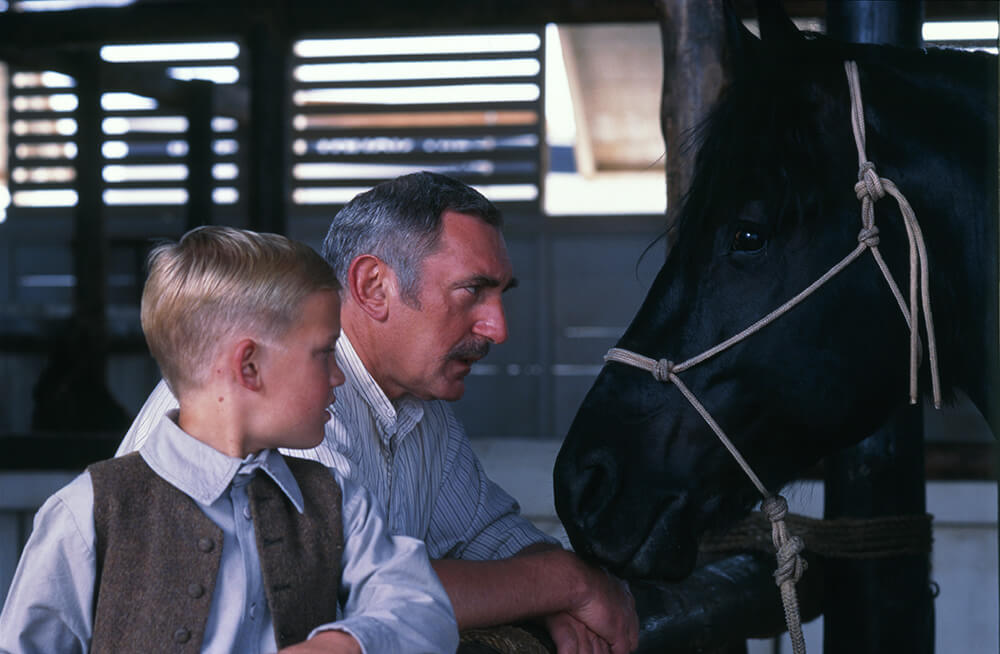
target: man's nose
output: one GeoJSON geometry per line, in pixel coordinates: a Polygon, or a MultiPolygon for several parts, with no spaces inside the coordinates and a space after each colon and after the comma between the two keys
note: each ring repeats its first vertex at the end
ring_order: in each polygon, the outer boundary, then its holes
{"type": "Polygon", "coordinates": [[[474,333],[487,339],[495,344],[500,344],[506,341],[508,336],[506,318],[502,298],[498,296],[482,305],[482,312],[472,329],[474,333]]]}

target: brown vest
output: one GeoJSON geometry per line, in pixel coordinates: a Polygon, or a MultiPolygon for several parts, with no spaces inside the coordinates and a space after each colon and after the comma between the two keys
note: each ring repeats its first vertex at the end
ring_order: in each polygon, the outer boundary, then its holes
{"type": "MultiPolygon", "coordinates": [[[[200,652],[221,558],[222,532],[201,510],[193,500],[154,473],[136,452],[126,456],[97,463],[88,468],[93,482],[97,565],[95,615],[91,651],[112,653],[160,651],[200,652]]],[[[329,471],[317,462],[285,458],[304,496],[304,513],[300,514],[280,489],[263,471],[247,487],[266,597],[275,628],[276,645],[279,649],[303,641],[314,627],[335,620],[343,549],[341,491],[329,471]]]]}

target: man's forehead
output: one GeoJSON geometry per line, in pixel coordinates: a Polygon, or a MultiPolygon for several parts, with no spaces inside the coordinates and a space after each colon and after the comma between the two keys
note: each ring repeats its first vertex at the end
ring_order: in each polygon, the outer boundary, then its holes
{"type": "Polygon", "coordinates": [[[466,273],[470,275],[482,275],[502,278],[511,276],[511,264],[503,236],[498,227],[490,224],[475,216],[446,212],[443,218],[444,226],[439,246],[435,254],[470,268],[466,273]]]}

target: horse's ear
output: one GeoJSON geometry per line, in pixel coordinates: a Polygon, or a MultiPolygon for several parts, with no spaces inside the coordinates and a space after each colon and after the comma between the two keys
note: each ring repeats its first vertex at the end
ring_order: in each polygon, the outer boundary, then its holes
{"type": "Polygon", "coordinates": [[[726,32],[725,42],[724,65],[728,73],[728,78],[738,77],[744,68],[753,68],[759,56],[760,41],[751,31],[746,28],[731,0],[725,0],[724,4],[725,34],[726,32]]]}
{"type": "Polygon", "coordinates": [[[766,45],[771,47],[789,45],[803,41],[804,37],[784,10],[779,0],[757,0],[757,10],[761,40],[766,45]]]}

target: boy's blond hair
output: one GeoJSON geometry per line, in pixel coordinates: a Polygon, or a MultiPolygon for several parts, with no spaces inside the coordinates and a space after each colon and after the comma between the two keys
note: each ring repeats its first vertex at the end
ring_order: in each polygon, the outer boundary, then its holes
{"type": "Polygon", "coordinates": [[[153,249],[148,258],[148,275],[141,300],[141,323],[150,352],[159,365],[162,375],[175,394],[198,387],[206,381],[219,346],[225,337],[242,332],[266,339],[279,338],[298,318],[303,300],[319,290],[339,290],[339,284],[330,266],[310,247],[282,236],[221,226],[205,226],[188,231],[178,242],[161,244],[153,249]]]}

